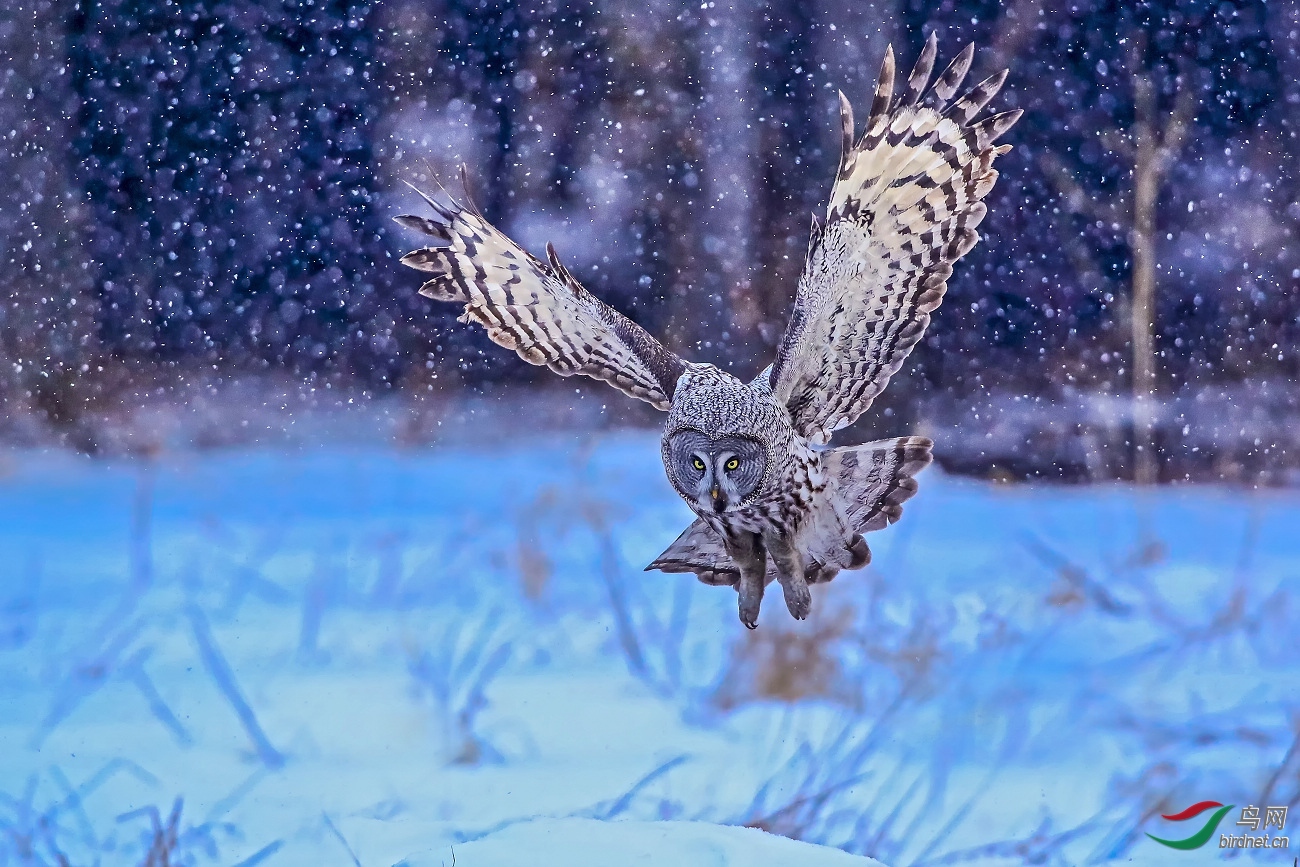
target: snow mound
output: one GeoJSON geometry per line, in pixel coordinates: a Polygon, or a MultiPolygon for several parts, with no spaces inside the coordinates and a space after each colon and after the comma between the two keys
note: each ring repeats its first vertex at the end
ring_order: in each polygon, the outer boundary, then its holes
{"type": "MultiPolygon", "coordinates": [[[[591,819],[569,818],[561,819],[539,819],[511,826],[478,840],[455,847],[455,867],[629,867],[633,865],[687,864],[702,867],[870,867],[881,862],[834,849],[784,838],[757,829],[687,821],[602,821],[591,819]]],[[[451,867],[452,850],[439,852],[430,852],[405,860],[397,867],[451,867]]]]}

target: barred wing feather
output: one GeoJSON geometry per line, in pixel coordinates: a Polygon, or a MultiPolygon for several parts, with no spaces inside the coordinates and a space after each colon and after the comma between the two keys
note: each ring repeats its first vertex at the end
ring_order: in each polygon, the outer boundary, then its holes
{"type": "Polygon", "coordinates": [[[815,443],[827,443],[834,431],[852,423],[871,404],[916,345],[942,299],[953,264],[979,240],[975,230],[987,211],[982,201],[998,177],[991,164],[1011,147],[995,142],[1020,116],[1020,111],[1005,112],[971,123],[1001,88],[1007,72],[996,74],[952,101],[973,60],[973,46],[969,46],[930,87],[937,43],[932,33],[901,95],[895,100],[893,49],[887,50],[866,129],[856,143],[852,108],[841,93],[843,150],[824,225],[816,220],[792,315],[769,376],[775,395],[788,405],[797,431],[815,443]]]}
{"type": "Polygon", "coordinates": [[[668,410],[676,383],[686,364],[640,327],[588,292],[565,268],[549,243],[547,263],[531,255],[486,221],[472,206],[441,202],[421,193],[434,212],[432,217],[400,216],[395,221],[437,239],[432,246],[410,252],[401,259],[403,265],[435,275],[418,290],[428,298],[464,304],[464,320],[483,324],[493,342],[514,351],[528,363],[546,367],[563,376],[581,374],[604,381],[628,395],[648,402],[661,410],[668,410]]]}

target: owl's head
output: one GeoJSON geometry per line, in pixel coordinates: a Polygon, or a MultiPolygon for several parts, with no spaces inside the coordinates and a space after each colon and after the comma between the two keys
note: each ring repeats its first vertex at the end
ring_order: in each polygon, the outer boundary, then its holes
{"type": "Polygon", "coordinates": [[[668,478],[676,490],[698,513],[720,513],[740,505],[764,487],[773,471],[772,463],[788,450],[791,431],[788,411],[772,398],[765,376],[748,384],[711,365],[692,365],[678,381],[662,441],[662,456],[668,478]]]}
{"type": "Polygon", "coordinates": [[[693,504],[698,511],[722,513],[729,507],[740,503],[758,488],[766,473],[768,457],[766,448],[755,439],[741,435],[728,434],[712,437],[698,430],[687,428],[669,434],[664,441],[664,458],[669,479],[681,495],[693,504]]]}

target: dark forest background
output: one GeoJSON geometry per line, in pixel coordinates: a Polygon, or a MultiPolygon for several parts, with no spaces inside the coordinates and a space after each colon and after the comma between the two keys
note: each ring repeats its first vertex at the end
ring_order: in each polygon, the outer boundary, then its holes
{"type": "MultiPolygon", "coordinates": [[[[414,243],[389,217],[419,207],[402,180],[432,189],[465,162],[485,213],[534,252],[550,239],[586,285],[684,353],[752,376],[766,362],[780,334],[803,258],[810,212],[822,208],[838,153],[837,88],[863,112],[887,42],[907,68],[932,29],[940,35],[941,63],[975,40],[977,78],[1006,65],[1012,74],[997,106],[1023,109],[978,246],[959,266],[926,339],[861,428],[864,436],[913,428],[934,435],[948,468],[1008,478],[1101,479],[1132,475],[1135,246],[1154,251],[1155,432],[1160,477],[1283,483],[1300,479],[1300,186],[1295,166],[1300,110],[1300,5],[1260,1],[1128,3],[1082,0],[1065,11],[1037,0],[716,3],[606,0],[53,0],[0,5],[0,262],[0,432],[13,441],[61,441],[89,451],[109,449],[105,428],[145,400],[183,404],[247,382],[272,381],[310,403],[328,396],[445,405],[516,382],[572,396],[575,385],[529,367],[415,292],[421,280],[396,262],[414,243]]],[[[652,412],[603,392],[607,420],[653,422],[652,412]]]]}

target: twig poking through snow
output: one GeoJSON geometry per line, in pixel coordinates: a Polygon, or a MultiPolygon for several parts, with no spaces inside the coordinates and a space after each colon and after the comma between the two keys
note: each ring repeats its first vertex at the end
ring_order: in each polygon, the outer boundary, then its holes
{"type": "Polygon", "coordinates": [[[262,862],[278,851],[284,845],[282,840],[276,840],[260,849],[248,858],[237,863],[234,867],[254,867],[262,862]]]}
{"type": "Polygon", "coordinates": [[[327,813],[321,813],[326,826],[345,849],[350,857],[355,867],[362,867],[361,862],[346,839],[333,823],[327,813]]]}
{"type": "Polygon", "coordinates": [[[189,746],[193,744],[193,739],[162,696],[144,668],[144,664],[151,652],[149,648],[143,648],[131,656],[122,666],[121,674],[138,688],[154,716],[170,731],[180,746],[189,746]]]}
{"type": "Polygon", "coordinates": [[[247,733],[264,765],[271,769],[278,769],[284,765],[284,757],[271,744],[262,729],[251,707],[244,697],[237,683],[232,669],[216,644],[207,620],[200,609],[192,605],[188,610],[194,637],[201,657],[215,683],[231,704],[247,733]]]}
{"type": "Polygon", "coordinates": [[[458,617],[444,624],[428,648],[411,648],[408,652],[408,670],[417,683],[429,693],[434,703],[451,763],[469,765],[501,759],[500,753],[476,730],[477,716],[487,706],[486,689],[510,661],[513,655],[511,630],[504,625],[501,610],[493,610],[483,615],[466,619],[458,617]]]}
{"type": "Polygon", "coordinates": [[[602,820],[610,820],[627,811],[633,799],[650,784],[685,762],[690,756],[679,755],[663,763],[642,777],[620,796],[612,801],[600,804],[580,814],[575,814],[602,820]]]}

